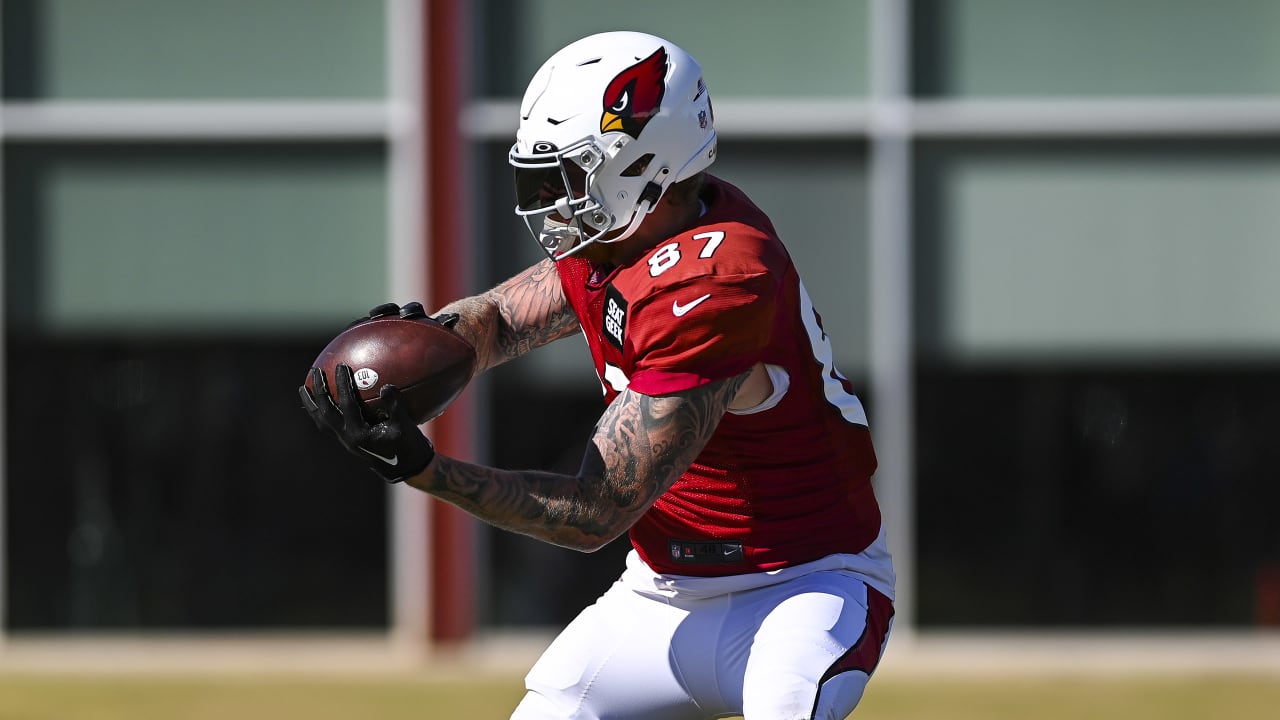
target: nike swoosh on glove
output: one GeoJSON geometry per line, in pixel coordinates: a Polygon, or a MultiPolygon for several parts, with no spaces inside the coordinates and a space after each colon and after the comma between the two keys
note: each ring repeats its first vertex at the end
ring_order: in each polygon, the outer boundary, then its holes
{"type": "Polygon", "coordinates": [[[319,389],[315,396],[304,386],[299,387],[299,394],[304,407],[319,429],[331,431],[344,448],[361,459],[387,482],[399,482],[420,473],[435,457],[434,446],[418,427],[400,401],[399,391],[393,386],[384,385],[379,394],[383,409],[372,423],[365,416],[351,368],[343,363],[336,367],[337,402],[331,395],[324,372],[315,366],[309,369],[311,386],[319,389]]]}

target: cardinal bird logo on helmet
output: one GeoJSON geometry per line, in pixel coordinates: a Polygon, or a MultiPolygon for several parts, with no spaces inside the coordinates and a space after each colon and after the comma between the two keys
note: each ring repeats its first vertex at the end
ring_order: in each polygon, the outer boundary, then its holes
{"type": "Polygon", "coordinates": [[[665,91],[665,80],[668,64],[668,55],[664,47],[660,47],[646,58],[622,71],[608,84],[603,97],[604,111],[601,118],[600,132],[621,131],[636,139],[651,117],[659,112],[665,91]]]}

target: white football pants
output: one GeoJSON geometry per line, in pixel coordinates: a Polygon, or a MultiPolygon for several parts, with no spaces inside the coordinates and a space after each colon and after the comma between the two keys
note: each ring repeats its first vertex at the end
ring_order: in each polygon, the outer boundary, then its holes
{"type": "Polygon", "coordinates": [[[880,657],[892,624],[892,602],[855,574],[844,571],[820,571],[773,585],[707,597],[667,597],[635,590],[620,581],[581,613],[553,642],[526,677],[527,694],[512,716],[513,720],[563,720],[626,719],[699,720],[739,714],[747,720],[843,720],[855,708],[880,657]]]}

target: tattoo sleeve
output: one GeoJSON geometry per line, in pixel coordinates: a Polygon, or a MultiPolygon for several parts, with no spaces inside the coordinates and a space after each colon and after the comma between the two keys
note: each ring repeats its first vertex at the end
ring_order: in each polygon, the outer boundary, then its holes
{"type": "Polygon", "coordinates": [[[595,427],[577,476],[537,471],[510,471],[476,465],[440,455],[420,474],[407,483],[456,505],[492,525],[585,552],[596,550],[627,531],[685,471],[709,441],[730,402],[749,374],[745,374],[677,394],[654,397],[626,390],[607,408],[595,427]]]}
{"type": "Polygon", "coordinates": [[[565,297],[553,261],[546,259],[483,294],[462,299],[449,304],[438,311],[458,313],[460,317],[455,329],[475,346],[477,353],[477,374],[521,355],[537,347],[573,334],[580,326],[565,297]]]}

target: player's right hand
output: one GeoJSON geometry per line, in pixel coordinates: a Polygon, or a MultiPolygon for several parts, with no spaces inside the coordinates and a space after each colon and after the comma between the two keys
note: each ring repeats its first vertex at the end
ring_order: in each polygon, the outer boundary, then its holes
{"type": "Polygon", "coordinates": [[[351,368],[344,364],[338,364],[335,375],[336,401],[330,391],[324,372],[316,367],[310,368],[310,384],[316,389],[314,396],[304,384],[298,390],[304,407],[318,428],[331,432],[348,451],[359,458],[388,482],[398,482],[421,472],[435,457],[434,445],[422,432],[401,403],[398,389],[386,384],[379,393],[386,411],[380,412],[376,422],[370,424],[362,411],[351,368]]]}

